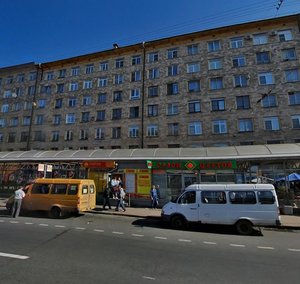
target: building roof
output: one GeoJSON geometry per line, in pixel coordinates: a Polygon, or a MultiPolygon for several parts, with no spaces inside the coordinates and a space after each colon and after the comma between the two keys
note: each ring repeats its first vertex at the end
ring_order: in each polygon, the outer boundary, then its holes
{"type": "Polygon", "coordinates": [[[193,160],[222,160],[226,159],[245,160],[297,159],[300,159],[300,143],[296,143],[294,144],[280,144],[258,145],[241,146],[194,148],[164,148],[142,149],[108,149],[82,150],[40,151],[38,150],[24,151],[0,152],[0,162],[26,162],[32,161],[36,162],[49,161],[85,161],[108,160],[193,160]]]}

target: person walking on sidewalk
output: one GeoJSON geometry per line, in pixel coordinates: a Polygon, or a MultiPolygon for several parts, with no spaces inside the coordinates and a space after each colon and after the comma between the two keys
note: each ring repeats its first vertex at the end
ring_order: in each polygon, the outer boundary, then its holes
{"type": "Polygon", "coordinates": [[[103,208],[105,211],[105,208],[108,204],[109,209],[111,209],[110,199],[111,189],[108,187],[106,187],[103,193],[104,202],[103,204],[103,208]]]}
{"type": "Polygon", "coordinates": [[[119,207],[121,207],[123,210],[124,213],[126,210],[124,205],[124,201],[125,195],[126,195],[124,190],[122,186],[119,185],[118,188],[118,192],[117,197],[118,195],[118,200],[117,205],[115,210],[118,211],[119,211],[119,207]]]}
{"type": "Polygon", "coordinates": [[[158,205],[158,192],[154,184],[152,188],[150,191],[151,203],[151,207],[152,209],[156,209],[158,205]]]}
{"type": "Polygon", "coordinates": [[[14,200],[12,208],[12,215],[10,215],[14,218],[18,217],[20,212],[21,207],[23,198],[25,197],[25,193],[22,186],[19,186],[17,190],[14,193],[14,200]]]}

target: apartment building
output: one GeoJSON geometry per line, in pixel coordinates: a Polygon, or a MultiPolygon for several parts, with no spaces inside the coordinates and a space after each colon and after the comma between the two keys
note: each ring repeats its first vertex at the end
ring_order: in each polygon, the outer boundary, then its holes
{"type": "Polygon", "coordinates": [[[0,69],[0,151],[63,149],[117,149],[228,146],[288,143],[300,143],[300,14],[224,27],[145,42],[123,47],[115,43],[112,49],[51,62],[38,64],[30,63],[0,69]]]}

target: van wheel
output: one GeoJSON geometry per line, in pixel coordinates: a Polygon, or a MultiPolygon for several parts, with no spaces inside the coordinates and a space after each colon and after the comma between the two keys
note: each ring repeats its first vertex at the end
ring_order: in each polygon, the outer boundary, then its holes
{"type": "Polygon", "coordinates": [[[184,217],[177,215],[173,217],[172,216],[171,223],[171,227],[174,229],[185,229],[186,227],[186,222],[184,218],[184,217]]]}
{"type": "Polygon", "coordinates": [[[51,217],[56,219],[61,217],[61,209],[58,207],[53,207],[50,212],[50,215],[51,217]]]}
{"type": "Polygon", "coordinates": [[[253,232],[253,226],[251,222],[247,220],[241,220],[237,222],[235,226],[237,231],[240,235],[251,235],[253,232]]]}

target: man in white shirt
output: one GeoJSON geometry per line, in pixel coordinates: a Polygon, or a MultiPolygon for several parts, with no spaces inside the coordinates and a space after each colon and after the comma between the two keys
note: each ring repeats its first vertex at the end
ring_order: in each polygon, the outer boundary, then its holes
{"type": "Polygon", "coordinates": [[[14,200],[12,208],[12,215],[10,215],[14,218],[18,217],[20,212],[22,201],[22,200],[25,196],[25,192],[23,191],[23,187],[21,186],[19,186],[17,190],[14,193],[14,200]]]}

